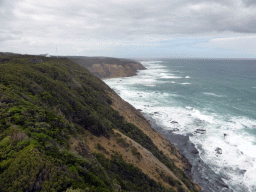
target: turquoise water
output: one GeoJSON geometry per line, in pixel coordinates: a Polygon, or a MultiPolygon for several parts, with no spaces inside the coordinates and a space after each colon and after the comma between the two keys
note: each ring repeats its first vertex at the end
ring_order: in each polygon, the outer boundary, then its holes
{"type": "Polygon", "coordinates": [[[137,76],[105,80],[105,82],[119,94],[124,99],[142,111],[151,114],[158,124],[167,130],[171,130],[177,134],[188,135],[199,151],[200,156],[217,174],[221,175],[224,181],[235,191],[256,191],[256,81],[256,60],[236,60],[204,59],[164,59],[156,61],[140,61],[148,69],[139,71],[137,76]]]}

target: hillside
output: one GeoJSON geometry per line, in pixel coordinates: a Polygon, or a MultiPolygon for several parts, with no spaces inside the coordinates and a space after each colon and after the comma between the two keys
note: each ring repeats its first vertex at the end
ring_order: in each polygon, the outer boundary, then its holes
{"type": "MultiPolygon", "coordinates": [[[[0,191],[157,191],[198,191],[198,186],[194,184],[184,172],[182,158],[171,144],[164,139],[165,144],[151,138],[161,138],[160,134],[149,134],[153,129],[149,127],[145,131],[132,124],[132,119],[128,119],[116,110],[120,99],[109,87],[85,68],[66,58],[49,58],[34,56],[9,55],[7,59],[0,63],[0,191]],[[165,150],[157,146],[168,146],[165,150]]],[[[6,54],[0,58],[7,58],[6,54]]]]}
{"type": "Polygon", "coordinates": [[[86,67],[92,73],[98,77],[102,79],[109,78],[113,78],[131,76],[136,75],[137,70],[141,70],[146,68],[143,66],[138,62],[132,60],[126,59],[122,59],[106,57],[84,57],[72,56],[74,57],[69,57],[69,58],[82,66],[86,67]]]}

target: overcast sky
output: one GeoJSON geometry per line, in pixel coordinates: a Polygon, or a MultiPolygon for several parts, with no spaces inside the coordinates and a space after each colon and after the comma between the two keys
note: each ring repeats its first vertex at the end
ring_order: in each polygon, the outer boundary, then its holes
{"type": "Polygon", "coordinates": [[[0,52],[12,52],[26,54],[37,54],[48,53],[52,55],[56,55],[56,45],[58,55],[108,56],[119,57],[194,57],[227,58],[256,58],[256,0],[250,0],[138,0],[41,0],[0,0],[0,52]]]}

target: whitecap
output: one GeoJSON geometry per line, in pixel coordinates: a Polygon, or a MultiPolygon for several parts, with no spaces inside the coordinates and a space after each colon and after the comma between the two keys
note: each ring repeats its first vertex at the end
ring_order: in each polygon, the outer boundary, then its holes
{"type": "Polygon", "coordinates": [[[156,85],[152,84],[146,84],[143,86],[152,87],[156,87],[156,85]]]}
{"type": "Polygon", "coordinates": [[[186,76],[185,78],[190,78],[190,76],[186,76]]]}
{"type": "Polygon", "coordinates": [[[191,83],[186,82],[184,83],[179,83],[182,85],[190,85],[191,83]]]}
{"type": "Polygon", "coordinates": [[[256,163],[255,163],[253,168],[247,171],[246,172],[244,178],[245,179],[243,179],[247,186],[248,187],[253,190],[250,191],[256,191],[256,182],[255,184],[256,178],[256,173],[255,175],[256,171],[256,163]]]}
{"type": "Polygon", "coordinates": [[[143,65],[144,63],[145,65],[149,64],[153,65],[151,64],[158,64],[163,62],[161,61],[141,61],[139,62],[143,65]]]}
{"type": "Polygon", "coordinates": [[[203,92],[204,95],[212,96],[219,97],[226,97],[222,95],[217,95],[217,94],[209,92],[203,92]]]}
{"type": "Polygon", "coordinates": [[[178,76],[165,75],[160,78],[165,79],[178,79],[183,78],[178,76]]]}

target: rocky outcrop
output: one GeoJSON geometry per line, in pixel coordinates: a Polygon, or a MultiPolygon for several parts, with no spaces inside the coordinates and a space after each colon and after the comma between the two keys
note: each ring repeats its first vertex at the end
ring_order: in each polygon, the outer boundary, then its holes
{"type": "Polygon", "coordinates": [[[85,67],[92,73],[98,77],[102,79],[124,77],[136,75],[137,71],[140,70],[146,69],[143,65],[138,62],[131,60],[127,59],[123,59],[104,57],[68,57],[72,60],[81,65],[85,67]]]}

